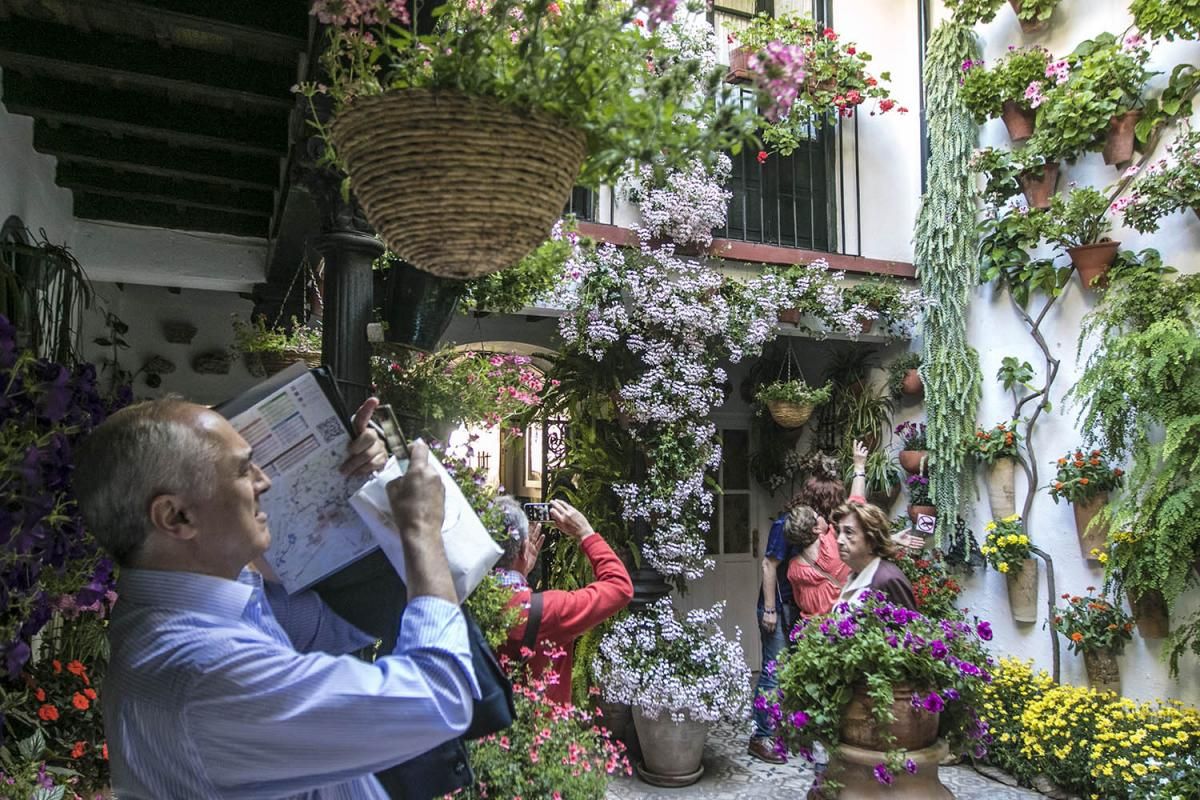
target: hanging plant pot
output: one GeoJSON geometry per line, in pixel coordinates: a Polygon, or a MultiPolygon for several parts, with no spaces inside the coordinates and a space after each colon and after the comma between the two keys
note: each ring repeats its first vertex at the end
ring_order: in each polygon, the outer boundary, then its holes
{"type": "Polygon", "coordinates": [[[724,80],[731,84],[744,84],[752,82],[753,74],[749,65],[749,59],[755,53],[752,49],[739,46],[729,51],[729,68],[724,80]]]}
{"type": "Polygon", "coordinates": [[[386,324],[385,340],[429,352],[435,350],[443,334],[453,318],[465,287],[461,281],[437,277],[403,262],[394,261],[387,271],[385,299],[382,305],[382,316],[386,324]]]}
{"type": "Polygon", "coordinates": [[[1142,115],[1141,110],[1133,110],[1111,118],[1109,125],[1103,150],[1104,163],[1109,165],[1120,166],[1132,160],[1135,144],[1135,128],[1142,115]]]}
{"type": "Polygon", "coordinates": [[[1038,169],[1026,171],[1018,177],[1028,204],[1032,208],[1046,209],[1050,207],[1050,198],[1054,193],[1059,171],[1059,163],[1047,163],[1040,168],[1040,174],[1038,169]]]}
{"type": "Polygon", "coordinates": [[[1145,639],[1162,639],[1168,635],[1170,629],[1168,612],[1166,603],[1161,591],[1151,589],[1144,592],[1136,598],[1131,590],[1127,592],[1131,608],[1136,621],[1139,633],[1145,639]]]}
{"type": "Polygon", "coordinates": [[[1072,504],[1081,553],[1085,559],[1093,563],[1099,563],[1097,556],[1092,550],[1103,552],[1106,545],[1108,530],[1108,525],[1104,524],[1092,525],[1092,521],[1102,508],[1107,504],[1108,498],[1107,492],[1103,492],[1085,502],[1072,504]]]}
{"type": "Polygon", "coordinates": [[[769,401],[767,405],[772,418],[780,427],[791,429],[802,427],[811,417],[815,407],[811,405],[800,404],[783,401],[769,401]]]}
{"type": "Polygon", "coordinates": [[[898,455],[898,459],[901,466],[908,474],[918,474],[921,470],[922,461],[926,459],[927,455],[927,450],[901,450],[898,455]]]}
{"type": "Polygon", "coordinates": [[[292,349],[280,349],[282,350],[242,352],[241,356],[252,375],[269,377],[291,366],[298,361],[302,361],[312,368],[320,367],[322,363],[322,355],[320,351],[304,351],[292,349]]]}
{"type": "Polygon", "coordinates": [[[1019,143],[1028,139],[1034,134],[1035,126],[1036,112],[1025,108],[1013,101],[1004,101],[1001,118],[1007,130],[1010,140],[1014,143],[1019,143]]]}
{"type": "Polygon", "coordinates": [[[872,491],[868,493],[868,501],[872,504],[886,511],[891,508],[899,496],[901,488],[900,484],[896,484],[887,492],[872,491]]]}
{"type": "Polygon", "coordinates": [[[901,393],[906,396],[913,397],[920,399],[924,397],[924,386],[918,369],[915,368],[907,370],[901,382],[901,393]]]}
{"type": "Polygon", "coordinates": [[[801,319],[801,311],[798,309],[793,308],[780,310],[777,315],[779,322],[784,323],[799,324],[801,319]]]}
{"type": "Polygon", "coordinates": [[[1031,21],[1020,18],[1020,12],[1023,5],[1023,0],[1008,0],[1018,18],[1022,32],[1026,34],[1031,34],[1040,32],[1046,29],[1049,23],[1048,20],[1039,21],[1035,20],[1031,21]]]}
{"type": "Polygon", "coordinates": [[[487,97],[473,97],[451,90],[404,89],[359,99],[335,119],[330,130],[337,151],[343,159],[366,217],[394,254],[418,268],[447,278],[479,277],[513,265],[543,242],[567,202],[586,155],[585,136],[545,113],[512,110],[487,97]]]}
{"type": "Polygon", "coordinates": [[[1038,564],[1035,559],[1029,558],[1021,561],[1015,568],[1011,568],[1005,575],[1007,586],[1010,608],[1014,621],[1030,623],[1037,621],[1038,577],[1038,564]]]}
{"type": "Polygon", "coordinates": [[[1002,519],[1015,513],[1015,473],[1016,461],[1011,458],[1000,458],[987,466],[986,482],[989,504],[991,509],[992,519],[1002,519]]]}
{"type": "Polygon", "coordinates": [[[858,319],[858,323],[861,330],[861,334],[869,334],[872,330],[876,321],[876,318],[860,317],[858,319]]]}
{"type": "Polygon", "coordinates": [[[918,750],[933,744],[937,738],[940,713],[914,708],[912,700],[915,687],[898,684],[893,687],[894,701],[891,708],[895,718],[889,729],[882,728],[872,713],[873,703],[865,687],[858,687],[843,713],[840,731],[840,742],[864,749],[882,751],[889,749],[883,737],[884,731],[889,730],[896,739],[894,747],[901,750],[918,750]]]}
{"type": "Polygon", "coordinates": [[[1084,650],[1083,655],[1090,686],[1098,691],[1106,692],[1110,691],[1120,695],[1121,691],[1119,667],[1116,656],[1107,648],[1097,650],[1084,650]]]}
{"type": "Polygon", "coordinates": [[[1085,288],[1105,288],[1108,284],[1107,273],[1115,259],[1120,243],[1113,241],[1107,241],[1068,249],[1068,253],[1084,287],[1085,288]]]}
{"type": "Polygon", "coordinates": [[[935,533],[936,527],[937,507],[930,505],[909,505],[908,514],[914,529],[928,540],[935,533]]]}
{"type": "Polygon", "coordinates": [[[701,762],[709,724],[686,719],[682,722],[674,722],[669,713],[661,712],[658,719],[648,718],[639,707],[633,709],[633,719],[644,760],[638,767],[639,776],[648,783],[659,786],[680,787],[694,784],[703,774],[704,768],[701,762]]]}

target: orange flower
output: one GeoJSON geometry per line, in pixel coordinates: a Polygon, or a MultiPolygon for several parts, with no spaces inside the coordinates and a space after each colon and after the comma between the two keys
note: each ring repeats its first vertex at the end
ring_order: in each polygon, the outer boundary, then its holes
{"type": "Polygon", "coordinates": [[[1082,460],[1077,460],[1074,462],[1074,466],[1078,468],[1082,468],[1085,464],[1086,463],[1082,460]]]}
{"type": "Polygon", "coordinates": [[[49,704],[43,704],[38,710],[38,717],[44,721],[54,721],[58,719],[59,715],[58,709],[54,706],[49,704]]]}
{"type": "Polygon", "coordinates": [[[103,743],[101,748],[101,752],[103,760],[108,760],[109,758],[107,743],[103,743]]]}
{"type": "Polygon", "coordinates": [[[1073,641],[1077,643],[1082,641],[1084,637],[1082,633],[1078,632],[1073,632],[1070,637],[1073,641]]]}
{"type": "Polygon", "coordinates": [[[1090,464],[1094,466],[1098,466],[1100,464],[1100,460],[1097,458],[1094,458],[1090,459],[1090,464]]]}
{"type": "Polygon", "coordinates": [[[83,694],[90,700],[95,701],[97,698],[97,694],[94,689],[89,687],[84,690],[83,694]]]}
{"type": "Polygon", "coordinates": [[[55,658],[52,662],[52,668],[55,673],[61,673],[62,669],[62,665],[60,661],[55,658]]]}
{"type": "Polygon", "coordinates": [[[1067,463],[1067,459],[1065,458],[1059,458],[1057,462],[1058,466],[1063,466],[1067,463]]]}
{"type": "Polygon", "coordinates": [[[90,706],[90,702],[88,698],[82,694],[77,692],[74,695],[72,699],[72,705],[79,710],[87,710],[90,706]]]}
{"type": "Polygon", "coordinates": [[[46,699],[46,693],[42,688],[38,688],[35,693],[35,696],[38,701],[44,703],[46,699]]]}
{"type": "Polygon", "coordinates": [[[1123,627],[1124,627],[1125,631],[1128,632],[1132,630],[1134,626],[1133,623],[1129,622],[1130,623],[1125,623],[1123,627]]]}
{"type": "Polygon", "coordinates": [[[1117,468],[1113,470],[1113,475],[1116,477],[1120,477],[1124,474],[1122,469],[1118,468],[1117,468]]]}
{"type": "Polygon", "coordinates": [[[75,742],[72,750],[69,756],[74,759],[78,759],[82,757],[86,750],[86,743],[82,741],[75,742]]]}
{"type": "Polygon", "coordinates": [[[1098,450],[1092,450],[1091,455],[1095,457],[1099,457],[1101,455],[1101,451],[1097,449],[1098,450]]]}
{"type": "Polygon", "coordinates": [[[1083,478],[1080,478],[1080,484],[1083,485],[1088,485],[1089,483],[1089,479],[1085,477],[1081,477],[1083,478]]]}
{"type": "Polygon", "coordinates": [[[1014,441],[1013,434],[1010,432],[1005,434],[1005,445],[1012,445],[1014,441]]]}
{"type": "Polygon", "coordinates": [[[72,660],[66,666],[67,670],[72,674],[79,676],[83,676],[86,675],[86,669],[82,662],[78,660],[72,660]]]}
{"type": "Polygon", "coordinates": [[[1107,630],[1112,631],[1117,630],[1118,626],[1114,623],[1107,626],[1107,630]]]}
{"type": "Polygon", "coordinates": [[[1064,484],[1060,481],[1059,481],[1055,483],[1055,489],[1060,491],[1064,488],[1064,484]]]}

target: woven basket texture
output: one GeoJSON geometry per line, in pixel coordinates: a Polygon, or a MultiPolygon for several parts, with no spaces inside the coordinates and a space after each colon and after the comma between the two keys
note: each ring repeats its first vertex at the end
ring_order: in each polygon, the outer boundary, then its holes
{"type": "Polygon", "coordinates": [[[393,252],[418,268],[443,277],[472,278],[513,266],[542,243],[563,211],[586,155],[585,136],[545,113],[517,113],[488,98],[468,96],[451,90],[406,89],[359,99],[336,118],[330,131],[336,148],[346,165],[356,196],[368,220],[393,252]]]}
{"type": "Polygon", "coordinates": [[[813,414],[814,409],[813,405],[803,405],[782,401],[769,401],[768,405],[769,411],[775,422],[783,428],[797,428],[805,424],[813,414]]]}
{"type": "Polygon", "coordinates": [[[317,351],[301,351],[288,349],[284,350],[267,352],[263,351],[256,353],[264,371],[267,376],[277,373],[299,361],[303,361],[311,368],[320,367],[322,362],[322,354],[317,351]]]}

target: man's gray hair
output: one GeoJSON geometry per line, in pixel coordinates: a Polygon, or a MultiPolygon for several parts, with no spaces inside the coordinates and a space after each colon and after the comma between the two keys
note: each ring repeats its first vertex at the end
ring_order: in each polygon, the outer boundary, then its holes
{"type": "Polygon", "coordinates": [[[507,568],[511,567],[521,552],[529,535],[529,523],[522,506],[513,497],[505,495],[497,498],[496,502],[502,513],[505,536],[499,544],[504,551],[497,563],[498,567],[507,568]]]}
{"type": "Polygon", "coordinates": [[[164,494],[179,494],[189,497],[209,497],[216,486],[218,445],[187,419],[187,411],[195,411],[196,407],[176,396],[134,404],[114,414],[89,434],[76,452],[72,484],[80,509],[91,532],[120,566],[133,565],[151,529],[149,506],[154,497],[164,494]]]}

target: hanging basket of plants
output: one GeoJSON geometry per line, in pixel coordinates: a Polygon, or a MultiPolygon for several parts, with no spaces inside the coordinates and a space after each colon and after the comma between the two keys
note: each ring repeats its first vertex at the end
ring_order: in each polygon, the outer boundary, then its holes
{"type": "Polygon", "coordinates": [[[337,116],[330,130],[331,139],[344,162],[367,219],[397,256],[421,269],[443,277],[466,278],[488,274],[513,265],[544,241],[568,200],[586,154],[584,135],[544,113],[513,110],[488,97],[466,95],[455,91],[412,88],[357,99],[337,116]]]}
{"type": "Polygon", "coordinates": [[[764,386],[755,397],[766,406],[773,420],[782,428],[793,429],[803,426],[811,417],[816,407],[829,401],[832,387],[828,384],[819,388],[810,388],[802,378],[791,380],[778,380],[764,386]]]}

